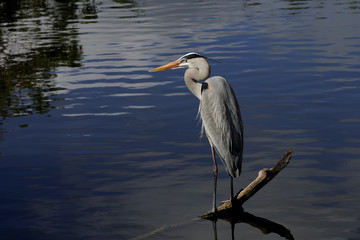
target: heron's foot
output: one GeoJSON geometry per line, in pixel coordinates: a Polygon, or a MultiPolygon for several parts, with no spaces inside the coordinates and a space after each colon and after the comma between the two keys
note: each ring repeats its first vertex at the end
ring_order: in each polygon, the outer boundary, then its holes
{"type": "Polygon", "coordinates": [[[236,200],[235,196],[234,198],[233,196],[232,198],[227,200],[221,201],[222,204],[228,203],[231,202],[229,203],[234,203],[236,200]]]}
{"type": "Polygon", "coordinates": [[[206,215],[216,216],[217,212],[216,208],[215,211],[213,208],[210,212],[209,210],[206,215]]]}
{"type": "Polygon", "coordinates": [[[232,202],[232,199],[228,199],[228,200],[221,201],[222,204],[229,203],[227,202],[232,202]]]}
{"type": "Polygon", "coordinates": [[[211,213],[216,214],[217,210],[217,208],[213,207],[211,211],[211,213]]]}

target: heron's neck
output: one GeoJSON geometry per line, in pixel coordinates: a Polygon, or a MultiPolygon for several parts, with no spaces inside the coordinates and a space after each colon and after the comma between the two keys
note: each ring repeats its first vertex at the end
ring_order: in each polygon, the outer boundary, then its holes
{"type": "Polygon", "coordinates": [[[188,68],[185,73],[184,78],[186,85],[191,92],[199,99],[200,99],[201,95],[201,85],[200,81],[204,81],[208,78],[210,73],[209,69],[205,70],[207,71],[202,71],[196,68],[188,68]]]}

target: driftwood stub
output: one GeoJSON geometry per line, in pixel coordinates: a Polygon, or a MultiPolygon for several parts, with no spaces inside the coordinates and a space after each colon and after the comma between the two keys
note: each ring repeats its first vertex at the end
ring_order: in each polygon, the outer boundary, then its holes
{"type": "Polygon", "coordinates": [[[287,166],[292,156],[293,151],[291,148],[286,151],[282,157],[275,165],[275,166],[269,169],[266,168],[259,171],[257,178],[253,181],[244,189],[239,192],[236,196],[233,202],[230,201],[224,202],[217,208],[215,213],[211,212],[200,217],[203,219],[213,219],[225,214],[227,211],[234,210],[242,210],[242,205],[257,192],[277,175],[281,170],[287,166]]]}

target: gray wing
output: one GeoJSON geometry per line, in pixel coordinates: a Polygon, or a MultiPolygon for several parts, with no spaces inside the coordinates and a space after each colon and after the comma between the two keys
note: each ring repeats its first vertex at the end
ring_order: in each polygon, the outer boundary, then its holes
{"type": "Polygon", "coordinates": [[[243,147],[243,126],[240,111],[236,97],[231,87],[225,79],[221,77],[213,77],[206,80],[203,84],[201,92],[200,104],[200,108],[199,110],[202,121],[202,126],[224,164],[229,175],[233,177],[238,177],[241,171],[243,147]]]}

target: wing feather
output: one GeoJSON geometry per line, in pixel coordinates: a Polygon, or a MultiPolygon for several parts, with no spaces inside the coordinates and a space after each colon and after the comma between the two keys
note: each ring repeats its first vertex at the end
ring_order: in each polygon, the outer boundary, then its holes
{"type": "Polygon", "coordinates": [[[243,147],[243,126],[240,111],[236,97],[231,87],[225,79],[221,77],[213,77],[206,80],[207,86],[203,88],[200,100],[200,106],[199,110],[202,121],[202,127],[212,143],[225,166],[228,174],[234,177],[238,177],[241,171],[243,147]]]}

